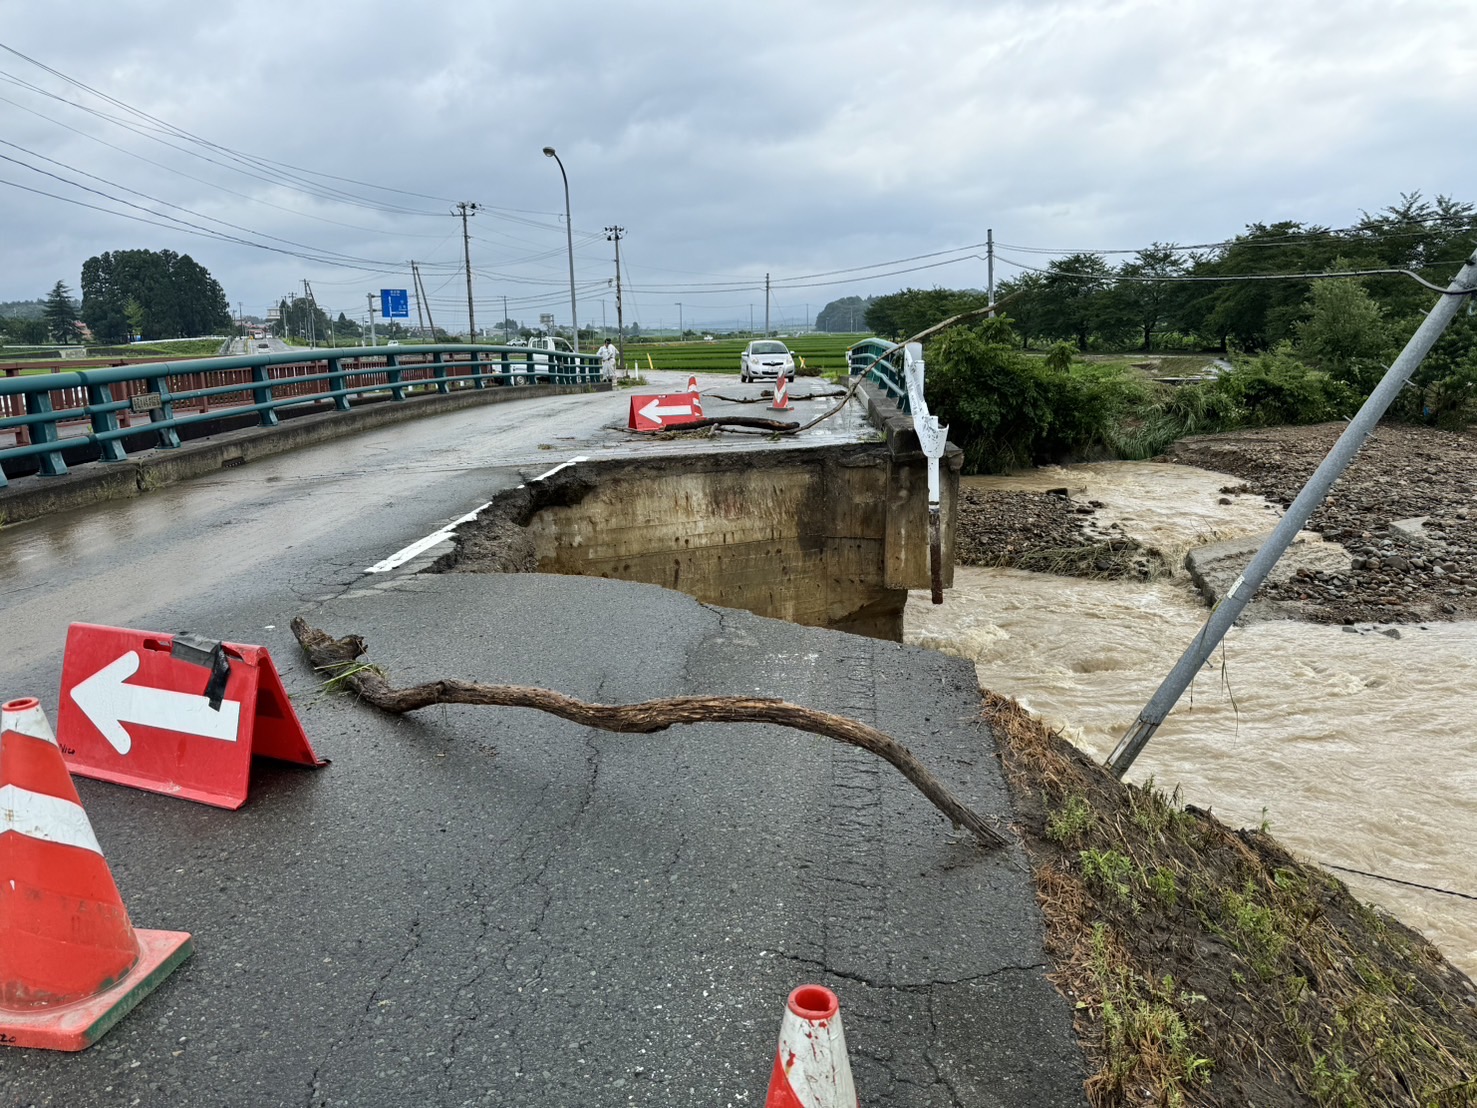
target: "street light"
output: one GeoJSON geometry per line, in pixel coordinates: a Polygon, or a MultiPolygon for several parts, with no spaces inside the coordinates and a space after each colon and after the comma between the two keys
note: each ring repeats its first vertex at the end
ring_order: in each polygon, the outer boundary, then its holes
{"type": "Polygon", "coordinates": [[[683,328],[682,319],[682,302],[675,302],[679,310],[679,327],[678,340],[682,341],[685,333],[683,328]]]}
{"type": "Polygon", "coordinates": [[[572,241],[572,223],[570,213],[569,190],[567,175],[560,159],[552,146],[547,146],[542,149],[545,156],[554,158],[560,169],[563,181],[566,204],[566,224],[568,251],[571,310],[571,316],[573,331],[573,351],[579,353],[579,341],[576,302],[573,252],[572,241]]]}

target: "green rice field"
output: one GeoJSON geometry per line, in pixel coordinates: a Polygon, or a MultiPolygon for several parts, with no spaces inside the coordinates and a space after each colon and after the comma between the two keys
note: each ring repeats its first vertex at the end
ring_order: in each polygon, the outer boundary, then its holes
{"type": "MultiPolygon", "coordinates": [[[[627,343],[625,349],[626,362],[644,371],[649,369],[698,373],[730,373],[736,376],[739,371],[739,356],[750,340],[745,337],[710,341],[665,342],[661,343],[627,343]]],[[[802,373],[822,374],[846,370],[846,351],[854,343],[869,336],[865,333],[855,334],[815,333],[780,339],[797,357],[797,363],[803,361],[802,373]]]]}

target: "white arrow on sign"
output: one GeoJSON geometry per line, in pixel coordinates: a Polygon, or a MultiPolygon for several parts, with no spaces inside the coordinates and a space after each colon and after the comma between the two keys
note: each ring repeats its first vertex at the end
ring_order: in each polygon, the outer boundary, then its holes
{"type": "Polygon", "coordinates": [[[685,405],[662,406],[659,399],[654,398],[645,406],[638,410],[638,414],[652,422],[662,423],[662,417],[669,416],[690,416],[694,413],[691,404],[685,405]]]}
{"type": "Polygon", "coordinates": [[[73,687],[69,695],[90,721],[119,754],[127,755],[133,740],[122,724],[126,722],[230,742],[236,742],[239,723],[240,701],[223,700],[219,711],[212,710],[206,696],[125,683],[139,669],[140,659],[137,651],[129,651],[73,687]]]}

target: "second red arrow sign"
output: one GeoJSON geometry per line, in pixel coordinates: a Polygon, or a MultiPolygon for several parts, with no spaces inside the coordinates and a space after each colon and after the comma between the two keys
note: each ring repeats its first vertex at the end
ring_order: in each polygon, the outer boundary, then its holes
{"type": "Polygon", "coordinates": [[[640,431],[657,431],[704,419],[699,396],[689,393],[649,396],[632,396],[628,428],[640,431]]]}

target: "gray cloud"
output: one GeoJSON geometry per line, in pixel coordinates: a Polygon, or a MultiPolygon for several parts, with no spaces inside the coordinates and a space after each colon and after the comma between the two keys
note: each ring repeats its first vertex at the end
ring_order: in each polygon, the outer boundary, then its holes
{"type": "MultiPolygon", "coordinates": [[[[583,317],[596,320],[612,266],[602,227],[623,224],[637,316],[648,327],[663,319],[718,324],[746,320],[766,271],[779,278],[872,264],[981,241],[988,226],[1005,242],[1069,249],[1220,240],[1252,221],[1292,218],[1342,225],[1412,189],[1473,197],[1465,92],[1477,49],[1477,28],[1462,5],[1436,0],[1336,4],[1061,0],[1057,3],[929,2],[670,4],[357,3],[222,0],[208,10],[179,0],[39,5],[3,0],[0,41],[133,107],[219,145],[215,165],[10,82],[0,82],[0,127],[0,153],[68,177],[42,155],[104,178],[83,183],[197,223],[202,215],[250,229],[256,242],[392,264],[381,274],[141,225],[4,185],[2,299],[42,296],[57,278],[76,286],[82,260],[103,250],[144,246],[187,251],[220,278],[231,300],[257,312],[308,277],[325,307],[362,315],[365,291],[406,283],[406,259],[424,259],[438,319],[465,319],[459,228],[449,202],[464,198],[492,206],[472,221],[479,319],[494,319],[506,294],[520,318],[567,313],[562,182],[540,147],[555,144],[569,173],[583,317]],[[372,198],[368,207],[259,180],[227,150],[405,192],[304,175],[316,189],[372,198]],[[117,191],[120,186],[191,209],[193,216],[117,191]],[[714,290],[726,278],[750,287],[714,290]]],[[[782,290],[775,301],[794,320],[838,295],[889,291],[905,284],[981,285],[984,264],[970,258],[953,267],[782,290]]],[[[7,54],[0,70],[71,102],[127,118],[125,112],[7,54]]],[[[0,179],[107,207],[115,204],[3,161],[0,179]]]]}

